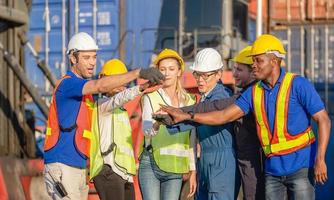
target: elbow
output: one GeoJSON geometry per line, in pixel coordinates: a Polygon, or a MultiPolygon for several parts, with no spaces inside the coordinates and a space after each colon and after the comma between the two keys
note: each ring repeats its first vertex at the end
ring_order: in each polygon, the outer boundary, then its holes
{"type": "Polygon", "coordinates": [[[327,115],[326,119],[327,117],[326,122],[326,123],[328,127],[329,131],[331,128],[331,121],[328,115],[327,115]]]}
{"type": "Polygon", "coordinates": [[[317,123],[319,127],[323,127],[324,128],[330,132],[331,126],[331,121],[329,117],[329,116],[326,111],[324,112],[322,112],[315,120],[317,123]]]}
{"type": "Polygon", "coordinates": [[[324,113],[326,114],[324,114],[322,119],[319,120],[320,124],[321,122],[325,124],[326,128],[327,126],[329,130],[331,127],[331,121],[329,116],[327,112],[324,113]]]}

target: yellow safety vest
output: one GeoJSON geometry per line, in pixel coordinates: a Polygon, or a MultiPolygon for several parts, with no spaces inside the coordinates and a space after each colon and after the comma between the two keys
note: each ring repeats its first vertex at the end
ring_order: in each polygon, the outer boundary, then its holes
{"type": "Polygon", "coordinates": [[[315,141],[315,137],[310,125],[307,129],[302,132],[297,134],[290,134],[287,127],[288,123],[287,118],[288,120],[289,101],[291,86],[295,75],[291,73],[286,73],[281,84],[279,89],[278,94],[276,101],[275,122],[274,132],[273,135],[270,131],[269,124],[265,108],[265,99],[264,90],[259,82],[253,86],[252,91],[253,98],[254,114],[256,119],[257,125],[257,132],[261,145],[266,156],[268,157],[276,155],[283,155],[291,153],[308,145],[315,141]]]}
{"type": "MultiPolygon", "coordinates": [[[[114,145],[111,153],[113,154],[114,158],[115,166],[121,171],[127,174],[135,175],[136,171],[134,155],[132,143],[132,131],[129,120],[127,111],[119,108],[112,111],[110,124],[112,122],[113,132],[113,141],[114,145]]],[[[100,147],[100,132],[98,123],[97,110],[97,105],[94,109],[93,113],[92,136],[91,140],[90,157],[90,179],[93,179],[102,169],[104,163],[103,158],[100,147]]]]}
{"type": "MultiPolygon", "coordinates": [[[[166,172],[175,173],[189,173],[189,155],[190,135],[190,131],[181,132],[176,134],[170,134],[165,126],[161,125],[157,135],[153,136],[151,140],[151,143],[153,154],[154,159],[158,167],[162,170],[166,172]]],[[[157,112],[160,108],[160,104],[168,105],[166,103],[158,91],[146,95],[149,97],[153,112],[157,112]]],[[[188,100],[187,106],[195,104],[196,100],[195,96],[188,94],[188,100]]]]}

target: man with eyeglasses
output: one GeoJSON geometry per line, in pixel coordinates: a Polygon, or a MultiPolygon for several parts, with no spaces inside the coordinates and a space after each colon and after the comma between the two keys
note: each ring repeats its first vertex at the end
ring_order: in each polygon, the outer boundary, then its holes
{"type": "Polygon", "coordinates": [[[252,71],[255,79],[259,80],[256,84],[244,91],[234,104],[221,111],[217,111],[192,115],[183,112],[177,109],[163,106],[161,110],[172,116],[174,124],[186,120],[190,120],[194,122],[213,125],[221,125],[235,120],[249,113],[254,114],[257,125],[258,138],[262,147],[263,151],[266,156],[265,165],[265,198],[273,200],[278,199],[315,199],[315,183],[324,185],[328,178],[325,157],[330,136],[331,122],[323,102],[312,84],[305,78],[295,74],[284,71],[281,65],[285,56],[286,52],[280,39],[271,34],[265,34],[258,37],[253,44],[251,51],[251,55],[253,60],[252,71]],[[313,119],[317,126],[317,134],[313,133],[311,122],[313,119]]]}
{"type": "MultiPolygon", "coordinates": [[[[236,142],[236,149],[239,171],[240,171],[242,187],[243,197],[244,200],[260,200],[265,198],[264,193],[264,177],[263,166],[264,156],[257,136],[256,125],[254,116],[250,113],[235,121],[234,126],[234,135],[236,142]]],[[[218,110],[222,110],[235,103],[236,98],[240,96],[241,93],[254,85],[256,81],[252,73],[252,66],[253,62],[252,57],[250,57],[252,46],[247,46],[238,53],[231,61],[234,61],[233,75],[235,82],[235,86],[239,89],[235,95],[231,97],[213,101],[202,102],[195,105],[179,108],[184,112],[202,113],[214,111],[218,110]]],[[[182,126],[185,124],[192,124],[188,121],[173,126],[173,120],[169,115],[159,116],[162,124],[166,124],[170,133],[176,132],[175,126],[182,126]]]]}
{"type": "MultiPolygon", "coordinates": [[[[207,199],[215,200],[218,199],[236,199],[236,187],[239,183],[239,176],[237,170],[237,166],[235,154],[235,142],[233,136],[233,124],[230,123],[222,126],[210,126],[198,124],[197,128],[197,132],[200,145],[200,158],[198,164],[198,189],[195,198],[200,200],[207,199]]],[[[224,86],[221,81],[223,63],[220,54],[215,49],[209,48],[205,48],[197,53],[194,64],[190,67],[194,71],[193,75],[196,80],[201,97],[201,102],[207,102],[221,99],[228,98],[232,95],[232,91],[224,86]]],[[[186,129],[193,126],[184,124],[180,126],[175,126],[176,129],[186,129]]]]}

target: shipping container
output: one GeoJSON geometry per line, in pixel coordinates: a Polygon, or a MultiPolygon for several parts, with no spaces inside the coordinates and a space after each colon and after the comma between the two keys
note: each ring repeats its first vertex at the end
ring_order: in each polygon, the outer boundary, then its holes
{"type": "MultiPolygon", "coordinates": [[[[106,60],[116,56],[116,48],[119,39],[118,30],[118,5],[116,1],[99,0],[95,5],[92,1],[84,0],[78,1],[72,1],[60,0],[56,1],[34,0],[30,17],[30,23],[28,35],[29,40],[42,59],[44,59],[56,77],[59,78],[64,75],[68,67],[66,51],[68,40],[74,33],[83,31],[87,32],[96,38],[99,49],[97,64],[97,71],[106,60]]],[[[41,72],[36,66],[35,60],[31,58],[31,55],[27,50],[26,55],[28,74],[35,85],[39,87],[41,91],[45,91],[50,93],[52,89],[44,79],[41,72]]]]}
{"type": "MultiPolygon", "coordinates": [[[[327,19],[334,20],[334,0],[264,0],[262,9],[263,11],[263,15],[264,19],[267,19],[268,3],[269,3],[270,14],[270,18],[273,22],[273,24],[280,23],[285,23],[289,21],[292,22],[300,22],[306,20],[322,20],[327,19]]],[[[251,18],[256,19],[256,0],[250,0],[249,5],[249,13],[251,18]]]]}
{"type": "Polygon", "coordinates": [[[334,19],[334,1],[332,0],[307,0],[307,18],[313,20],[315,20],[334,19]]]}
{"type": "Polygon", "coordinates": [[[291,1],[283,0],[278,0],[274,1],[270,1],[270,16],[272,20],[277,21],[283,21],[281,20],[288,21],[286,20],[295,21],[299,21],[304,20],[305,16],[305,10],[305,5],[302,4],[303,1],[289,0],[291,1]]]}
{"type": "MultiPolygon", "coordinates": [[[[312,82],[322,84],[328,88],[330,85],[334,84],[334,69],[333,65],[334,55],[334,25],[311,25],[307,26],[293,26],[282,29],[272,31],[271,33],[277,36],[282,40],[286,50],[287,50],[286,60],[286,70],[299,74],[306,77],[312,82]]],[[[329,102],[328,96],[329,90],[323,96],[325,103],[329,102]]],[[[334,114],[334,109],[330,108],[330,112],[334,114]]]]}

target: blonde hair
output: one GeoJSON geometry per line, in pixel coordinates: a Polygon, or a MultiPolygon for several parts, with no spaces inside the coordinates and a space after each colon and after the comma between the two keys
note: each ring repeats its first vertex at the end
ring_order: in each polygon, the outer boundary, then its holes
{"type": "Polygon", "coordinates": [[[169,57],[162,59],[154,66],[159,69],[159,65],[160,61],[161,61],[165,59],[169,58],[173,59],[177,61],[178,68],[181,72],[181,76],[177,78],[176,89],[176,93],[177,97],[180,102],[178,103],[181,103],[186,106],[190,99],[188,93],[182,86],[181,79],[182,79],[183,71],[181,67],[181,64],[179,60],[173,57],[169,57]]]}
{"type": "MultiPolygon", "coordinates": [[[[178,77],[178,78],[176,86],[176,90],[177,96],[180,101],[181,104],[181,101],[183,105],[187,105],[190,99],[187,91],[182,87],[181,80],[182,76],[178,77]]],[[[184,72],[180,73],[183,74],[183,73],[184,72]]]]}

